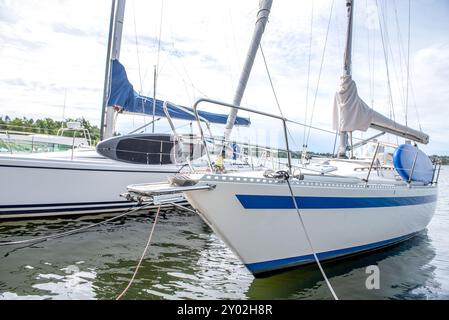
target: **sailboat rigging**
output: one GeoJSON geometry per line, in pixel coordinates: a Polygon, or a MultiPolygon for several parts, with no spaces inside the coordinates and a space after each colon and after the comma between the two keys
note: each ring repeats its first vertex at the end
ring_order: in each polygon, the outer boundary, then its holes
{"type": "Polygon", "coordinates": [[[433,165],[426,154],[411,144],[404,144],[396,148],[391,159],[384,149],[389,145],[376,141],[375,153],[369,158],[347,159],[348,138],[353,131],[373,128],[381,131],[390,133],[424,144],[429,142],[429,135],[399,124],[370,109],[358,95],[351,71],[352,32],[354,0],[346,0],[348,24],[347,29],[343,73],[339,89],[335,96],[334,111],[334,127],[341,133],[339,153],[340,158],[329,158],[303,164],[298,167],[292,166],[287,129],[295,122],[283,117],[234,104],[208,99],[198,99],[193,107],[203,143],[206,147],[206,139],[199,116],[198,108],[200,104],[214,104],[231,110],[231,116],[241,110],[279,121],[283,128],[287,159],[280,171],[232,171],[214,170],[209,154],[206,150],[211,172],[199,172],[194,170],[189,174],[176,175],[167,182],[128,186],[128,198],[151,200],[155,197],[182,191],[187,200],[200,216],[237,256],[250,272],[257,276],[316,262],[315,257],[321,261],[339,258],[382,248],[411,238],[426,228],[435,211],[438,189],[437,166],[433,165]],[[298,225],[298,210],[304,227],[298,225]]]}

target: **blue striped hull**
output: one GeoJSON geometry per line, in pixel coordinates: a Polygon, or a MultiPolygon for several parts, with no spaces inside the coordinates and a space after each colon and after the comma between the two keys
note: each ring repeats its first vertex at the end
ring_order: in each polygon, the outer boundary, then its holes
{"type": "MultiPolygon", "coordinates": [[[[299,209],[329,209],[372,208],[393,207],[417,205],[436,202],[437,198],[436,194],[432,195],[407,197],[328,197],[296,196],[295,199],[299,209]]],[[[236,197],[245,209],[295,209],[292,197],[288,196],[256,195],[247,195],[237,194],[236,197]]]]}

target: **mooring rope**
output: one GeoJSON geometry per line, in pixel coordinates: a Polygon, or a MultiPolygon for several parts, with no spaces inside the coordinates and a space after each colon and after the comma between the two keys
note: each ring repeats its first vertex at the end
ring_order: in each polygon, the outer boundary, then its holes
{"type": "Polygon", "coordinates": [[[339,300],[331,284],[326,275],[316,254],[306,228],[299,209],[297,203],[296,199],[289,181],[288,176],[286,179],[293,201],[294,205],[303,228],[308,242],[315,260],[326,283],[332,295],[335,300],[339,300]]]}
{"type": "Polygon", "coordinates": [[[148,204],[146,205],[132,208],[125,212],[117,216],[115,216],[100,222],[91,224],[83,227],[53,235],[45,236],[29,239],[15,241],[5,242],[0,242],[0,246],[14,245],[46,241],[62,237],[80,232],[94,227],[114,220],[135,212],[137,211],[144,210],[149,207],[154,206],[153,204],[148,204]]]}
{"type": "Polygon", "coordinates": [[[131,286],[136,276],[145,256],[146,255],[151,242],[155,227],[157,223],[161,207],[162,206],[159,206],[152,226],[147,243],[138,263],[136,267],[132,277],[125,289],[122,292],[116,299],[116,300],[120,300],[122,296],[126,293],[131,286]]]}
{"type": "Polygon", "coordinates": [[[312,242],[310,238],[308,233],[300,211],[295,197],[289,180],[290,176],[288,172],[284,171],[279,171],[270,175],[274,178],[283,178],[287,183],[292,199],[303,229],[307,240],[315,260],[324,279],[332,295],[335,300],[339,300],[332,286],[325,273],[317,256],[313,247],[312,242]]]}

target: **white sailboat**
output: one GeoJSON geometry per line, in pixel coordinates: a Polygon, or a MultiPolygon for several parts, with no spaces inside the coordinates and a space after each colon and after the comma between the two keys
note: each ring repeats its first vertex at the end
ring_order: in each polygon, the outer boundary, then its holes
{"type": "MultiPolygon", "coordinates": [[[[125,0],[112,0],[112,8],[105,81],[102,129],[104,141],[97,146],[97,150],[90,148],[79,148],[64,152],[53,152],[34,154],[0,154],[0,219],[32,218],[65,215],[76,215],[123,211],[128,208],[134,207],[135,203],[122,198],[120,194],[128,184],[160,181],[176,173],[185,165],[185,161],[171,161],[170,157],[174,152],[176,143],[180,141],[175,131],[171,135],[145,134],[121,137],[116,140],[112,136],[114,132],[114,121],[118,108],[125,109],[129,105],[137,108],[147,104],[153,104],[152,110],[158,117],[175,118],[194,121],[195,117],[188,109],[158,100],[139,96],[134,93],[132,86],[128,81],[124,67],[118,62],[125,6],[125,0]],[[124,144],[137,144],[145,142],[136,148],[130,149],[124,144]],[[119,90],[114,88],[115,79],[119,82],[119,90]],[[116,78],[112,77],[115,71],[120,75],[116,78]],[[142,153],[148,161],[141,161],[142,153]]],[[[211,113],[203,113],[203,121],[226,123],[227,115],[219,115],[211,113]]],[[[160,199],[162,201],[176,202],[185,201],[181,193],[160,199]]],[[[249,120],[241,118],[236,120],[247,124],[249,120]]],[[[128,112],[143,113],[132,109],[128,112]]]]}
{"type": "MultiPolygon", "coordinates": [[[[217,172],[177,175],[167,183],[136,185],[128,186],[129,195],[150,200],[157,196],[183,192],[187,200],[202,218],[239,258],[249,271],[257,275],[324,260],[333,259],[377,249],[409,239],[426,228],[434,213],[437,199],[437,168],[421,150],[409,144],[397,146],[392,158],[381,164],[379,156],[384,145],[376,143],[376,148],[370,159],[347,159],[348,145],[348,134],[356,130],[365,130],[369,127],[394,134],[419,143],[428,143],[429,137],[423,133],[398,124],[367,107],[357,94],[355,83],[351,78],[351,48],[353,0],[347,0],[348,24],[345,66],[340,89],[335,98],[335,124],[340,133],[340,158],[331,158],[301,166],[300,171],[294,170],[288,145],[287,125],[295,123],[283,117],[241,107],[235,103],[230,104],[202,98],[195,103],[194,110],[202,103],[211,103],[232,109],[230,119],[240,110],[279,120],[283,125],[288,156],[285,171],[245,171],[226,173],[217,172]]],[[[263,12],[266,21],[272,1],[261,1],[259,14],[263,12]]],[[[255,51],[247,59],[254,59],[255,51]]],[[[255,43],[256,51],[259,43],[255,43]]]]}

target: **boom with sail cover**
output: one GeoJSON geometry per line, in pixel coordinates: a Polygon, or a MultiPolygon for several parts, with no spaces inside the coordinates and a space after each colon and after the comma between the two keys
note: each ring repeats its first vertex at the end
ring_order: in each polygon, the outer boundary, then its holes
{"type": "MultiPolygon", "coordinates": [[[[108,101],[108,106],[113,106],[121,112],[139,114],[153,115],[153,100],[155,99],[141,95],[134,91],[132,84],[128,80],[125,68],[118,60],[112,60],[112,69],[111,92],[108,101]]],[[[186,107],[180,108],[174,105],[168,103],[167,107],[170,118],[193,121],[196,120],[193,109],[186,107]]],[[[203,111],[198,111],[199,116],[211,123],[220,124],[226,124],[228,116],[224,114],[219,114],[203,111]]],[[[154,115],[158,117],[165,117],[166,115],[163,107],[164,101],[156,99],[154,111],[154,115]]],[[[248,118],[236,117],[234,124],[238,126],[250,126],[250,121],[248,118]]]]}
{"type": "Polygon", "coordinates": [[[351,75],[346,75],[341,78],[340,90],[335,95],[333,114],[333,129],[342,132],[351,132],[357,130],[365,131],[370,127],[375,129],[393,134],[425,144],[429,143],[429,136],[423,132],[412,129],[397,123],[394,121],[371,109],[358,95],[356,83],[352,79],[351,75]]]}

